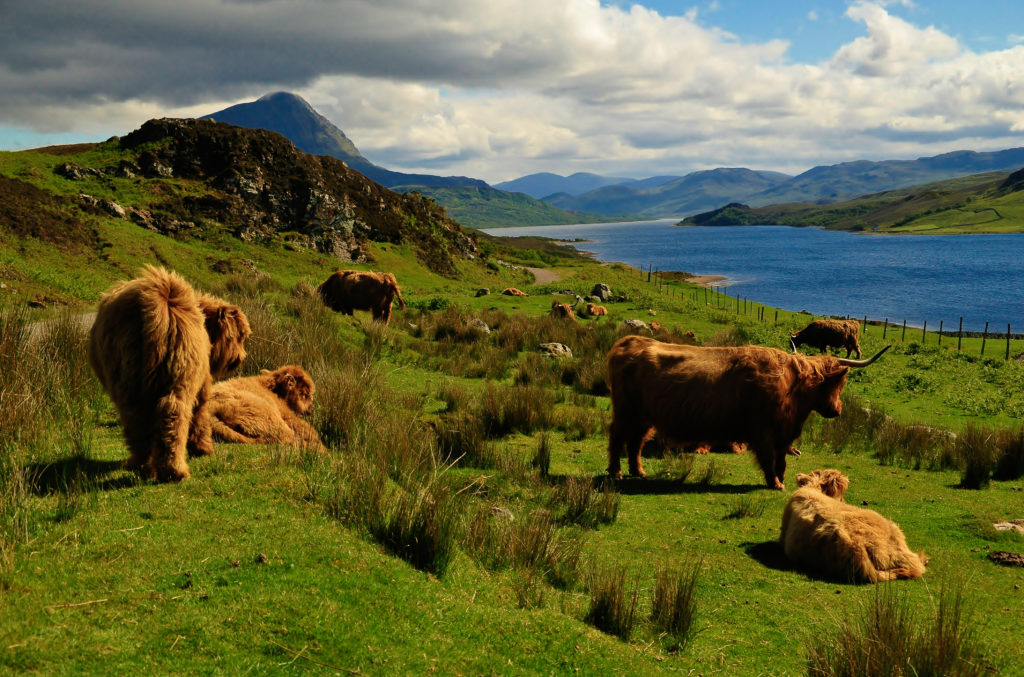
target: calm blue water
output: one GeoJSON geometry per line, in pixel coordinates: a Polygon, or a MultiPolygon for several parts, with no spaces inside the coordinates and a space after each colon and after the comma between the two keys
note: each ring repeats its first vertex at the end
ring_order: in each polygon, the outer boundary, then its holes
{"type": "Polygon", "coordinates": [[[962,315],[965,329],[981,331],[989,321],[991,331],[1003,332],[1009,322],[1015,332],[1024,332],[1024,235],[880,236],[784,226],[712,227],[676,227],[677,218],[657,221],[493,229],[485,232],[502,236],[532,235],[563,239],[585,239],[574,246],[604,261],[617,261],[640,267],[728,277],[729,294],[790,310],[805,310],[818,315],[848,315],[921,326],[926,320],[929,328],[938,329],[941,319],[947,329],[955,329],[962,315]]]}

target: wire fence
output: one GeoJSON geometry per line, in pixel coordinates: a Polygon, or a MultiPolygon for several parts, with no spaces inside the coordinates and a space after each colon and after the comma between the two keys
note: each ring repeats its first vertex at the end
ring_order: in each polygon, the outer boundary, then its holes
{"type": "MultiPolygon", "coordinates": [[[[963,316],[958,317],[957,330],[946,329],[944,320],[939,320],[938,330],[928,331],[928,322],[924,321],[921,326],[909,325],[907,320],[890,322],[889,318],[882,319],[856,318],[846,315],[844,319],[859,319],[862,335],[868,335],[870,327],[880,332],[882,340],[896,340],[897,335],[900,342],[906,342],[909,332],[911,341],[918,337],[921,346],[932,343],[941,348],[944,342],[950,347],[955,340],[957,352],[977,352],[981,356],[1001,356],[1004,360],[1024,358],[1024,333],[1013,333],[1011,325],[1007,323],[1005,333],[990,328],[990,322],[986,322],[983,332],[963,330],[963,316]]],[[[641,276],[646,276],[648,283],[656,286],[659,294],[681,299],[685,298],[698,305],[703,301],[704,306],[733,312],[738,315],[750,317],[763,323],[782,324],[807,323],[816,316],[804,311],[797,312],[781,310],[728,293],[728,285],[709,283],[699,287],[683,286],[686,276],[656,269],[649,265],[646,270],[639,268],[641,276]]]]}

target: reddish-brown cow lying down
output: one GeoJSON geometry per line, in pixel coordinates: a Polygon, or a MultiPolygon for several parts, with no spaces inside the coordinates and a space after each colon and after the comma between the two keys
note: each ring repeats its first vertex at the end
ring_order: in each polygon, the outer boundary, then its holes
{"type": "Polygon", "coordinates": [[[797,475],[798,490],[793,493],[784,511],[780,539],[787,556],[795,563],[835,579],[860,582],[875,582],[906,578],[921,578],[929,559],[922,553],[914,553],[908,547],[903,533],[897,525],[876,512],[846,504],[843,497],[849,481],[840,471],[828,469],[797,475]]]}
{"type": "Polygon", "coordinates": [[[690,441],[722,441],[746,443],[753,452],[763,472],[768,487],[782,490],[787,456],[812,410],[828,418],[840,415],[842,408],[840,397],[850,367],[865,367],[885,352],[863,361],[845,360],[826,355],[810,357],[757,346],[711,348],[664,343],[648,337],[626,336],[614,344],[608,355],[608,370],[612,404],[612,421],[609,437],[609,475],[620,476],[620,452],[625,448],[631,474],[644,476],[640,458],[643,444],[655,430],[667,445],[679,447],[690,441]]]}
{"type": "Polygon", "coordinates": [[[553,317],[575,321],[576,319],[575,313],[570,305],[566,303],[560,303],[556,301],[552,305],[549,315],[553,317]]]}
{"type": "Polygon", "coordinates": [[[239,443],[275,443],[292,444],[322,451],[326,450],[314,428],[301,418],[312,412],[315,387],[313,381],[299,365],[288,365],[272,371],[265,370],[258,376],[231,379],[213,385],[210,408],[213,419],[213,436],[220,441],[239,443]]]}

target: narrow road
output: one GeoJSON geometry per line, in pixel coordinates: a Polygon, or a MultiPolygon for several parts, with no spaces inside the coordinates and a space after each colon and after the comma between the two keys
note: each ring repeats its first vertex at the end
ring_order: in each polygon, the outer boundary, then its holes
{"type": "Polygon", "coordinates": [[[556,282],[562,279],[562,276],[554,271],[542,268],[524,267],[527,271],[531,272],[534,276],[537,284],[544,284],[556,282]]]}

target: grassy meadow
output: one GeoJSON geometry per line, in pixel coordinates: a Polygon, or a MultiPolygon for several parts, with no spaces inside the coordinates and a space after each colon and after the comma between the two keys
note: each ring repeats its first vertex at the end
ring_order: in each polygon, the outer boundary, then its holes
{"type": "MultiPolygon", "coordinates": [[[[1024,516],[1024,362],[1003,359],[1004,345],[946,338],[887,332],[894,347],[875,365],[850,375],[844,416],[830,422],[812,414],[786,477],[791,491],[798,472],[834,466],[850,476],[849,503],[868,506],[900,524],[911,547],[932,557],[924,579],[877,586],[823,580],[789,565],[776,542],[787,493],[768,491],[750,454],[684,454],[652,448],[644,459],[649,478],[604,482],[609,416],[604,356],[631,318],[662,323],[669,341],[692,329],[702,345],[786,345],[787,332],[806,324],[810,316],[740,303],[677,280],[661,288],[636,270],[540,251],[494,247],[488,266],[466,262],[457,281],[430,273],[401,245],[375,246],[372,268],[396,273],[408,306],[387,328],[371,323],[368,313],[338,316],[322,306],[312,290],[336,265],[322,255],[230,240],[176,241],[126,224],[97,220],[93,226],[107,246],[99,257],[82,245],[59,249],[27,239],[0,239],[0,265],[8,285],[0,299],[0,672],[39,674],[194,673],[223,674],[834,674],[821,665],[854,666],[846,674],[882,674],[879,646],[897,647],[904,674],[1024,674],[1019,638],[1024,618],[1024,569],[998,566],[986,557],[990,551],[1024,552],[1024,536],[994,530],[993,523],[1024,516]],[[130,276],[140,264],[161,262],[243,307],[254,329],[242,376],[290,363],[302,364],[318,384],[313,422],[331,452],[323,456],[280,445],[218,445],[214,456],[190,460],[192,479],[167,486],[142,481],[120,467],[127,455],[116,415],[85,360],[86,332],[78,318],[111,282],[130,276]],[[598,281],[612,287],[609,316],[557,323],[545,313],[568,289],[585,297],[598,281]],[[562,280],[539,286],[521,265],[549,266],[562,280]],[[572,358],[548,359],[537,348],[548,341],[570,346],[572,358]],[[529,297],[499,296],[505,286],[519,286],[529,297]],[[43,309],[23,309],[34,298],[50,299],[43,309]],[[872,657],[858,669],[855,647],[872,657]]],[[[883,347],[882,328],[871,325],[861,340],[866,357],[883,347]]]]}

